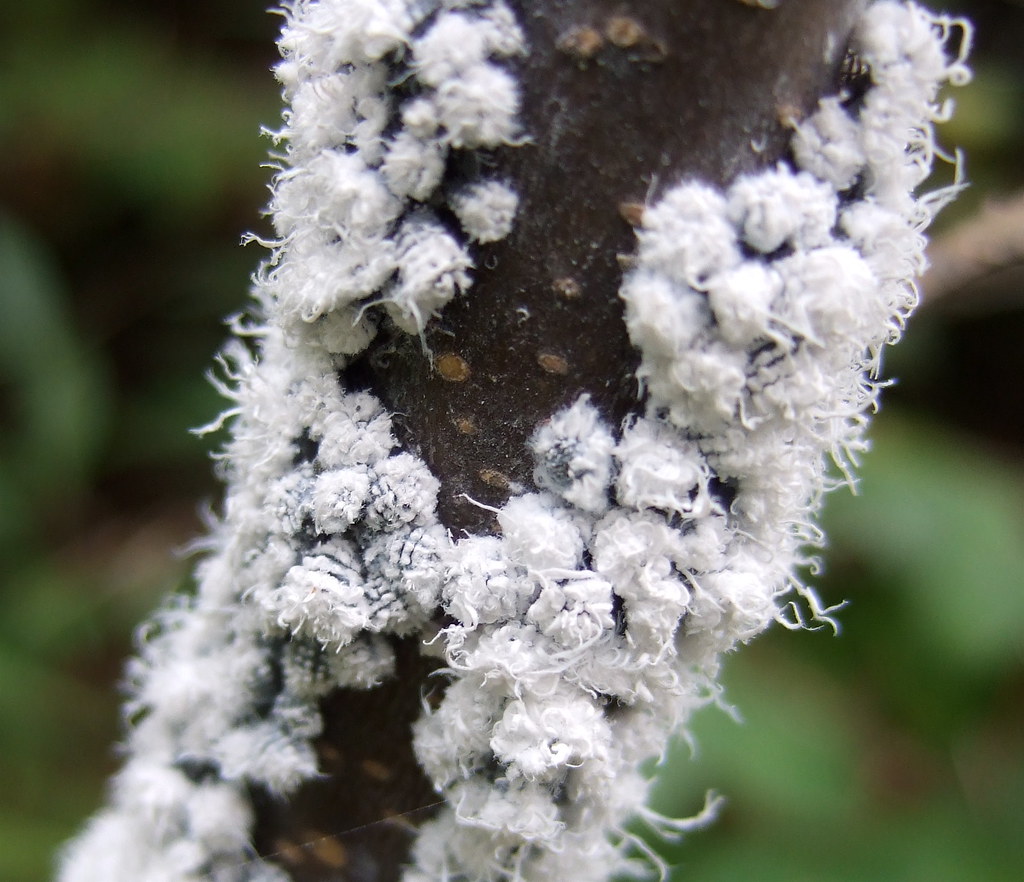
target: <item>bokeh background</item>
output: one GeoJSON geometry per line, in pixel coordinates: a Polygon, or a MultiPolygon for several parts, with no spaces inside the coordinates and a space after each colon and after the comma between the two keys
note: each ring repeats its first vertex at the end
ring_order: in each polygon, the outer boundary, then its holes
{"type": "MultiPolygon", "coordinates": [[[[119,735],[117,682],[136,626],[167,592],[189,586],[188,541],[202,532],[200,510],[218,497],[207,454],[216,440],[188,434],[220,411],[220,400],[203,377],[226,333],[222,319],[241,308],[260,250],[238,245],[244,231],[265,229],[266,142],[258,130],[278,123],[278,91],[269,73],[278,21],[259,0],[35,0],[5,4],[0,40],[0,723],[0,880],[38,882],[51,877],[54,851],[101,803],[119,735]]],[[[772,632],[726,662],[727,695],[744,722],[710,709],[695,721],[696,753],[680,743],[659,771],[655,806],[670,815],[692,814],[712,787],[729,800],[717,825],[664,850],[675,880],[916,880],[966,882],[1024,879],[1024,201],[1024,4],[1010,0],[949,1],[946,7],[976,20],[975,83],[957,93],[958,114],[941,137],[964,148],[971,188],[935,227],[936,274],[926,282],[932,292],[887,364],[896,384],[887,391],[858,496],[834,493],[825,512],[830,544],[818,589],[831,602],[847,599],[842,634],[772,632]],[[1016,198],[1022,205],[994,215],[983,206],[1016,198]]]]}

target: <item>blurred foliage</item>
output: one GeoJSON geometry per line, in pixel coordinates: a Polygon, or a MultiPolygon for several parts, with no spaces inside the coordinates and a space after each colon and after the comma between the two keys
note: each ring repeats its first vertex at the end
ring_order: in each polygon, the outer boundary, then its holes
{"type": "Polygon", "coordinates": [[[728,801],[719,823],[667,852],[680,880],[917,880],[963,882],[1019,879],[1024,868],[1024,845],[1018,833],[1024,814],[1024,719],[1021,624],[1024,620],[1024,469],[998,460],[986,446],[945,426],[886,412],[874,426],[877,449],[864,463],[859,497],[838,492],[829,501],[825,525],[831,538],[828,577],[820,581],[832,600],[849,597],[840,637],[772,632],[728,662],[726,695],[744,721],[739,724],[720,710],[705,711],[695,722],[696,760],[682,747],[670,753],[656,786],[655,807],[669,815],[692,814],[709,788],[725,794],[728,801]]]}
{"type": "MultiPolygon", "coordinates": [[[[7,8],[0,38],[0,131],[6,159],[0,183],[0,665],[0,880],[38,882],[50,876],[54,851],[100,803],[118,735],[116,684],[134,628],[165,592],[187,585],[190,564],[173,553],[201,531],[198,500],[217,498],[205,447],[187,432],[219,411],[220,403],[202,377],[224,335],[222,318],[240,307],[259,254],[236,246],[244,230],[260,230],[267,143],[257,137],[260,125],[276,125],[279,97],[269,69],[277,21],[252,0],[36,0],[7,8]]],[[[965,291],[921,311],[888,366],[901,382],[888,392],[857,497],[840,491],[829,500],[827,573],[816,582],[828,600],[849,599],[841,637],[774,631],[726,662],[727,695],[746,722],[709,709],[696,722],[697,759],[681,744],[657,771],[656,806],[670,816],[693,813],[710,787],[729,798],[718,824],[663,850],[679,880],[1010,880],[1024,874],[1024,591],[1024,395],[1024,278],[1000,276],[998,298],[965,291]]],[[[960,111],[942,138],[965,148],[972,188],[941,221],[955,224],[988,197],[1021,189],[1024,91],[1024,6],[1008,0],[951,3],[977,20],[976,82],[956,95],[960,111]]]]}

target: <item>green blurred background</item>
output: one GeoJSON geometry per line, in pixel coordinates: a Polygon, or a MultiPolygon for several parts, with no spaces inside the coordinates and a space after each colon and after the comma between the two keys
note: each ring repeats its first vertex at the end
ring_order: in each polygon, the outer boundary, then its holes
{"type": "MultiPolygon", "coordinates": [[[[202,377],[226,333],[221,320],[242,305],[259,249],[238,247],[242,232],[264,230],[266,142],[257,133],[278,120],[278,91],[269,73],[278,21],[258,0],[38,0],[6,4],[0,38],[0,484],[0,880],[38,882],[50,877],[54,850],[101,804],[106,777],[117,767],[118,679],[136,625],[166,592],[187,585],[191,562],[176,552],[202,531],[198,511],[219,494],[207,458],[210,444],[187,433],[219,412],[220,400],[202,377]]],[[[864,462],[861,496],[838,493],[829,501],[827,572],[816,583],[829,601],[848,599],[841,636],[774,631],[727,661],[725,681],[744,724],[711,709],[696,720],[697,760],[680,744],[660,771],[655,805],[670,815],[691,814],[711,787],[729,797],[719,823],[666,852],[679,880],[921,880],[951,882],[1024,879],[1024,321],[1024,272],[1020,259],[922,307],[887,367],[897,382],[874,426],[876,449],[864,462]]],[[[972,189],[942,217],[936,235],[968,221],[985,201],[1024,189],[1024,4],[1007,0],[947,3],[978,21],[975,83],[958,94],[959,114],[942,139],[965,147],[972,189]]]]}

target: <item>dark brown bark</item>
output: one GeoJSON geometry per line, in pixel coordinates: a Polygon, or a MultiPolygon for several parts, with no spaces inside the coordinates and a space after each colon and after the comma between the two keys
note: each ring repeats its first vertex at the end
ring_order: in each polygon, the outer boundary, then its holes
{"type": "MultiPolygon", "coordinates": [[[[777,162],[787,151],[787,121],[810,111],[820,95],[835,89],[850,27],[867,0],[784,0],[772,11],[729,0],[521,0],[514,2],[530,51],[518,64],[523,91],[522,120],[527,143],[488,155],[455,155],[448,173],[455,179],[476,176],[482,163],[488,176],[508,178],[521,197],[515,228],[505,240],[476,248],[474,286],[427,327],[425,343],[385,325],[368,351],[345,372],[346,384],[371,388],[395,415],[395,428],[403,445],[419,453],[441,481],[440,518],[454,532],[491,530],[491,515],[468,498],[496,507],[519,489],[532,489],[532,464],[526,444],[539,423],[586,392],[615,427],[637,404],[636,355],[626,335],[617,291],[635,241],[632,228],[647,202],[685,177],[723,184],[741,173],[777,162]]],[[[308,783],[291,803],[259,802],[259,847],[305,882],[383,882],[398,879],[408,837],[365,832],[363,825],[437,800],[413,759],[408,727],[418,712],[424,668],[415,645],[406,645],[399,677],[368,694],[340,691],[324,703],[323,780],[308,783]],[[362,829],[320,849],[334,859],[314,860],[293,844],[353,828],[362,829]]]]}
{"type": "Polygon", "coordinates": [[[296,882],[379,882],[396,879],[408,852],[414,826],[430,815],[439,798],[417,764],[410,744],[410,727],[419,714],[428,675],[438,665],[422,657],[415,641],[396,641],[396,677],[374,690],[337,689],[321,703],[325,729],[315,745],[323,778],[309,782],[287,801],[261,791],[253,794],[257,815],[256,850],[289,869],[296,882]]]}
{"type": "MultiPolygon", "coordinates": [[[[524,446],[538,423],[585,391],[615,426],[636,403],[636,356],[625,332],[618,292],[625,256],[635,250],[631,219],[664,188],[690,176],[718,184],[780,159],[788,142],[787,120],[806,113],[837,79],[849,29],[864,0],[785,0],[774,10],[752,8],[734,0],[521,0],[517,6],[530,51],[520,62],[526,144],[493,152],[486,174],[508,178],[522,198],[515,227],[507,239],[475,249],[475,282],[467,295],[450,304],[425,334],[432,365],[419,340],[387,326],[350,372],[349,381],[369,386],[395,414],[400,441],[420,454],[442,481],[439,512],[450,529],[488,530],[490,514],[465,496],[496,507],[518,488],[532,488],[532,464],[524,446]]],[[[473,174],[480,157],[472,154],[454,159],[454,173],[473,174]]]]}

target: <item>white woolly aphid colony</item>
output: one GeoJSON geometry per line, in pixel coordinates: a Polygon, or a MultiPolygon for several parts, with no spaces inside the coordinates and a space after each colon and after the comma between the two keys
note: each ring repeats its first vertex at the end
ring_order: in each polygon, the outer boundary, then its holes
{"type": "Polygon", "coordinates": [[[373,396],[342,389],[337,372],[371,340],[378,309],[413,334],[455,296],[472,296],[468,242],[501,239],[515,222],[515,182],[480,179],[447,199],[464,232],[455,236],[423,202],[441,187],[446,152],[517,143],[518,85],[503,60],[529,51],[508,5],[460,0],[299,0],[287,7],[278,72],[289,105],[280,137],[286,146],[271,205],[278,238],[257,280],[259,325],[238,330],[255,339],[255,354],[239,341],[228,348],[232,436],[222,462],[228,490],[223,517],[210,536],[196,596],[161,613],[130,670],[128,761],[114,781],[111,803],[63,856],[63,882],[162,880],[284,880],[284,870],[252,856],[250,783],[286,795],[318,771],[311,740],[320,732],[319,698],[337,687],[371,688],[391,674],[394,659],[386,634],[432,638],[451,679],[441,703],[415,725],[414,750],[447,806],[419,831],[406,881],[604,879],[626,865],[626,819],[645,812],[646,782],[636,770],[697,707],[714,699],[720,655],[776,621],[798,626],[794,589],[819,621],[829,617],[795,575],[821,537],[813,522],[833,461],[845,475],[863,446],[866,415],[876,403],[878,350],[897,339],[915,299],[926,225],[945,194],[915,196],[932,163],[940,86],[967,80],[965,26],[904,3],[873,2],[855,29],[854,47],[871,80],[851,113],[840,97],[826,97],[793,134],[794,162],[741,178],[724,192],[697,181],[680,182],[644,211],[636,262],[620,289],[649,405],[622,428],[605,425],[586,397],[550,419],[531,441],[539,490],[514,497],[496,514],[503,534],[452,539],[434,514],[438,482],[421,461],[396,447],[388,414],[373,396]],[[420,87],[406,100],[388,86],[396,62],[420,87]],[[456,623],[438,635],[427,624],[439,607],[456,623]],[[713,480],[735,492],[728,509],[708,487],[713,480]],[[265,695],[273,666],[282,672],[280,691],[265,695]],[[184,763],[199,764],[210,774],[188,777],[184,763]],[[617,627],[612,596],[620,597],[624,627],[617,627]]]}

